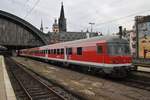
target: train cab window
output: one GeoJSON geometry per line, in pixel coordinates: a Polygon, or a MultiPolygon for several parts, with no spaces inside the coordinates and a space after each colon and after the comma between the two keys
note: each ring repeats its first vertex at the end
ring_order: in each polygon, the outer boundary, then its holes
{"type": "Polygon", "coordinates": [[[64,54],[64,50],[65,49],[61,48],[61,54],[64,54]]]}
{"type": "Polygon", "coordinates": [[[60,49],[57,49],[57,54],[60,54],[60,49]]]}
{"type": "Polygon", "coordinates": [[[97,46],[97,53],[99,54],[103,53],[103,49],[102,46],[97,46]]]}
{"type": "Polygon", "coordinates": [[[56,49],[54,49],[54,54],[56,54],[56,49]]]}
{"type": "Polygon", "coordinates": [[[77,47],[77,55],[82,55],[82,47],[77,47]]]}
{"type": "Polygon", "coordinates": [[[112,43],[108,44],[108,54],[113,55],[130,55],[130,50],[129,45],[127,42],[126,44],[122,43],[116,44],[118,43],[112,43]]]}

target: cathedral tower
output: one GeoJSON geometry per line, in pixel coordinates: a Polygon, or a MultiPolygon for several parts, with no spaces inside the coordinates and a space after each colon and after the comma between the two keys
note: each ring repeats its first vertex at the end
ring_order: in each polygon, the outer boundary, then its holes
{"type": "Polygon", "coordinates": [[[59,31],[62,32],[66,32],[67,30],[66,23],[66,19],[64,13],[64,9],[63,4],[62,2],[60,15],[59,22],[59,31]]]}
{"type": "Polygon", "coordinates": [[[55,19],[54,23],[52,28],[53,32],[57,33],[58,31],[59,33],[59,27],[57,23],[57,19],[55,19]]]}

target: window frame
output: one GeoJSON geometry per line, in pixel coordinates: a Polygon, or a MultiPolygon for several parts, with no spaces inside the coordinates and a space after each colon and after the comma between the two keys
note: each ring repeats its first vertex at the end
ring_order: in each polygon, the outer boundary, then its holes
{"type": "Polygon", "coordinates": [[[60,54],[64,54],[64,48],[61,48],[60,50],[60,54]]]}
{"type": "Polygon", "coordinates": [[[76,54],[79,55],[83,55],[83,47],[77,47],[76,50],[77,51],[76,54]]]}
{"type": "Polygon", "coordinates": [[[68,55],[72,55],[73,51],[72,53],[72,48],[70,47],[68,48],[66,48],[66,54],[68,55]]]}
{"type": "Polygon", "coordinates": [[[52,49],[54,50],[53,53],[54,54],[56,54],[57,53],[56,49],[52,49]]]}
{"type": "Polygon", "coordinates": [[[60,54],[60,49],[56,49],[57,54],[60,54]]]}
{"type": "Polygon", "coordinates": [[[104,53],[103,50],[103,46],[101,45],[97,45],[96,47],[97,51],[97,54],[103,54],[104,53]]]}
{"type": "Polygon", "coordinates": [[[51,54],[51,49],[48,49],[48,54],[51,54]]]}

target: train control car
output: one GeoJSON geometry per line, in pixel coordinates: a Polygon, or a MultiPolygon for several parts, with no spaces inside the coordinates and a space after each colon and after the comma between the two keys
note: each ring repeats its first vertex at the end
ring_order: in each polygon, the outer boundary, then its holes
{"type": "Polygon", "coordinates": [[[68,64],[66,65],[73,64],[80,65],[81,69],[86,69],[92,71],[98,72],[102,72],[109,75],[117,77],[122,77],[126,76],[129,71],[130,73],[131,65],[131,58],[129,46],[128,41],[124,39],[121,39],[117,36],[106,36],[108,37],[103,36],[100,36],[91,38],[88,39],[84,39],[67,42],[53,44],[35,48],[26,49],[20,50],[19,54],[22,56],[33,57],[37,58],[44,59],[57,62],[61,62],[64,64],[68,64]]]}

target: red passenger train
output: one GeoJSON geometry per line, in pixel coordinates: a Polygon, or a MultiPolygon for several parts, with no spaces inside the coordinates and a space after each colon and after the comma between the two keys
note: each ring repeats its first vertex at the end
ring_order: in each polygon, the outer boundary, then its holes
{"type": "Polygon", "coordinates": [[[34,57],[37,58],[44,59],[52,61],[61,62],[68,65],[70,64],[83,65],[81,69],[83,68],[86,69],[93,71],[99,72],[103,72],[103,73],[119,77],[126,76],[129,71],[130,71],[131,67],[131,58],[129,46],[128,41],[124,39],[121,39],[117,36],[111,36],[107,37],[103,36],[100,36],[91,38],[87,39],[84,39],[66,42],[53,44],[40,47],[33,48],[20,50],[19,53],[22,56],[34,57]]]}

